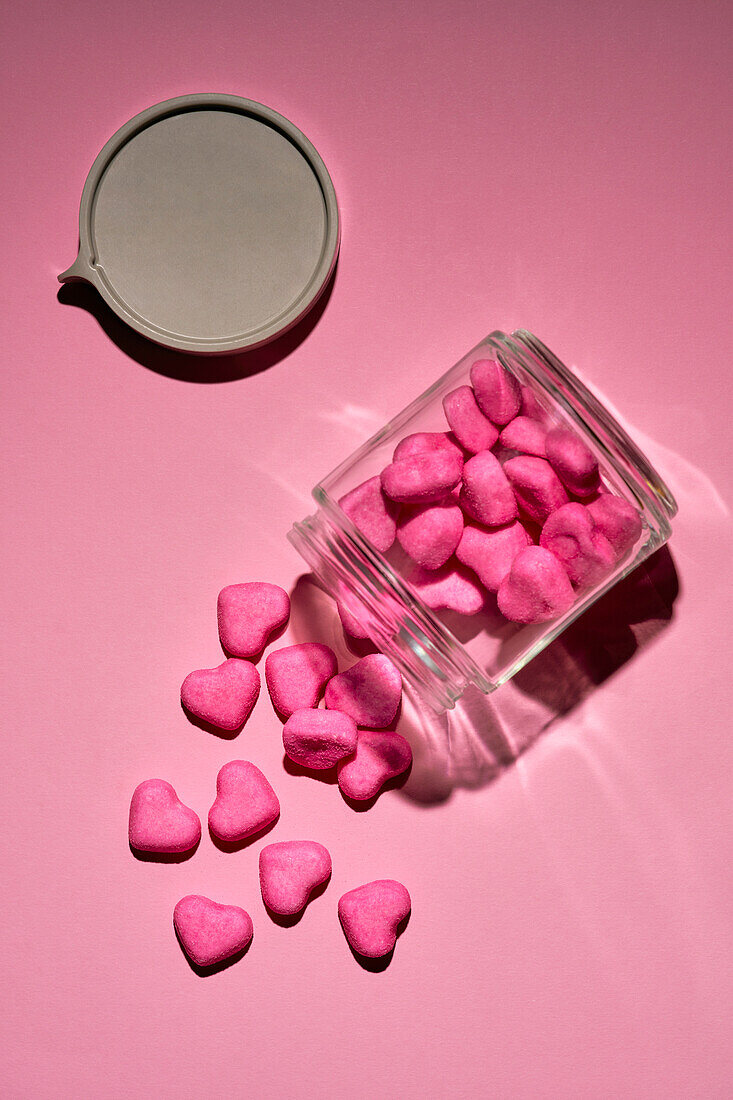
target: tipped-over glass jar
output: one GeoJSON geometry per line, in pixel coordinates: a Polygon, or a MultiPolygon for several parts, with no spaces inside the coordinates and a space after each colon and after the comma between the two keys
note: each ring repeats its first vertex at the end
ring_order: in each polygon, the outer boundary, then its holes
{"type": "Polygon", "coordinates": [[[344,622],[390,657],[424,703],[438,710],[451,707],[470,684],[488,694],[514,675],[603,594],[668,540],[677,503],[663,481],[611,414],[543,344],[527,331],[491,334],[313,489],[318,511],[294,526],[288,537],[338,604],[344,622]]]}

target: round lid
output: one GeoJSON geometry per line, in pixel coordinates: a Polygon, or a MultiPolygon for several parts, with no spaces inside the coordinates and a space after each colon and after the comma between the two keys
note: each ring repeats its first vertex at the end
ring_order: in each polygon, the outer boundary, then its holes
{"type": "Polygon", "coordinates": [[[89,281],[124,322],[158,343],[182,351],[207,354],[231,353],[265,344],[294,325],[312,307],[327,283],[338,254],[340,229],[335,191],[325,165],[308,139],[289,121],[266,106],[235,96],[206,93],[178,97],[159,103],[131,119],[108,141],[95,160],[85,184],[80,205],[79,256],[59,281],[89,281]]]}

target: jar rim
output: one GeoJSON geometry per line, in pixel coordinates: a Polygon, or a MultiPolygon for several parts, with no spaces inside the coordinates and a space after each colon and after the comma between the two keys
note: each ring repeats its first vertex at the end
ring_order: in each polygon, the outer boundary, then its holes
{"type": "Polygon", "coordinates": [[[372,640],[379,643],[380,651],[393,659],[406,679],[419,690],[422,698],[438,711],[452,708],[470,682],[486,693],[492,692],[494,685],[453,634],[418,597],[380,553],[375,550],[350,519],[326,493],[316,486],[313,495],[319,506],[318,512],[293,525],[287,538],[309,564],[334,598],[341,577],[346,575],[359,603],[369,611],[372,620],[384,620],[372,640]],[[388,592],[395,597],[394,607],[386,607],[383,599],[388,592]]]}

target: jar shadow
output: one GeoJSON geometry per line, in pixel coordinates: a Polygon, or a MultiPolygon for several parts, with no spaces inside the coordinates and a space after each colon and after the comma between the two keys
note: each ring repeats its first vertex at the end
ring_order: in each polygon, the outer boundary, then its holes
{"type": "Polygon", "coordinates": [[[672,621],[675,603],[680,593],[679,577],[670,551],[665,545],[615,586],[591,607],[540,655],[513,678],[518,690],[540,700],[556,716],[564,715],[654,640],[672,621]]]}
{"type": "Polygon", "coordinates": [[[453,708],[442,715],[428,714],[408,692],[409,706],[403,707],[403,720],[397,730],[410,741],[413,751],[413,768],[408,782],[401,788],[402,795],[419,805],[428,806],[446,801],[455,789],[484,787],[495,780],[560,719],[588,698],[594,691],[655,640],[673,619],[674,605],[680,590],[678,573],[668,548],[664,546],[614,587],[502,687],[489,697],[470,687],[453,708]]]}

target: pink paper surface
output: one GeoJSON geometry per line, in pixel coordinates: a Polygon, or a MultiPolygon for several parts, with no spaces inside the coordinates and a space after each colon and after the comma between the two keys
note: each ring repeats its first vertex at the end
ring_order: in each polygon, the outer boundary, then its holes
{"type": "Polygon", "coordinates": [[[719,3],[466,3],[171,4],[29,3],[5,12],[1,72],[4,113],[2,316],[3,499],[3,987],[1,1092],[7,1097],[630,1097],[725,1097],[731,1094],[731,651],[730,56],[730,9],[719,3]],[[289,639],[340,644],[337,620],[306,581],[285,531],[310,510],[310,486],[489,330],[528,326],[620,410],[678,495],[680,510],[669,557],[493,701],[472,700],[448,722],[426,722],[406,704],[401,725],[416,747],[410,782],[357,814],[332,786],[284,770],[280,728],[264,691],[242,735],[223,740],[189,723],[177,698],[189,670],[220,663],[214,601],[223,584],[262,578],[296,590],[289,639]],[[322,152],[339,193],[344,239],[334,287],[317,325],[285,358],[260,353],[246,376],[210,385],[169,376],[176,364],[133,340],[120,347],[89,312],[57,301],[56,275],[75,258],[78,198],[96,151],[129,116],[162,98],[200,89],[232,92],[265,102],[294,120],[322,152]],[[233,758],[252,759],[276,786],[283,812],[272,834],[233,854],[204,839],[191,861],[168,865],[133,859],[126,840],[128,798],[141,779],[165,777],[205,821],[220,765],[233,758]],[[370,973],[352,958],[335,915],[339,894],[373,878],[399,878],[412,894],[413,915],[387,970],[370,973]],[[332,851],[333,880],[295,927],[273,924],[258,897],[257,856],[265,842],[315,838],[332,851]],[[242,962],[205,978],[188,967],[172,931],[173,905],[188,892],[243,906],[254,917],[254,942],[242,962]],[[503,760],[534,740],[515,765],[503,760]]]}

